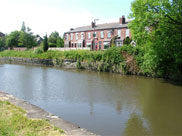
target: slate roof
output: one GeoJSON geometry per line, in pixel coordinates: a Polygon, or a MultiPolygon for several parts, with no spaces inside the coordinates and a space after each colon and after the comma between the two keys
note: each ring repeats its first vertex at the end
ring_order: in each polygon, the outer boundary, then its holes
{"type": "Polygon", "coordinates": [[[4,33],[0,32],[0,37],[4,37],[6,35],[4,33]]]}
{"type": "MultiPolygon", "coordinates": [[[[100,24],[96,25],[95,30],[102,30],[111,29],[124,28],[128,27],[128,22],[127,22],[124,24],[119,24],[119,22],[114,22],[116,23],[110,23],[100,24]]],[[[73,30],[71,30],[67,32],[65,32],[65,34],[70,33],[76,32],[80,32],[91,31],[95,29],[90,25],[88,26],[78,27],[73,30]]]]}

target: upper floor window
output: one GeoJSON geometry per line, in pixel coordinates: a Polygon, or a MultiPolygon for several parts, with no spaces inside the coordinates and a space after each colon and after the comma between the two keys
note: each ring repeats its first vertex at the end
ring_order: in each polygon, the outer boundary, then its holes
{"type": "Polygon", "coordinates": [[[111,38],[111,31],[108,31],[108,36],[106,37],[111,38]]]}
{"type": "Polygon", "coordinates": [[[118,37],[121,37],[121,30],[118,30],[118,37]]]}
{"type": "Polygon", "coordinates": [[[104,38],[104,31],[101,31],[100,34],[100,38],[104,38]]]}
{"type": "Polygon", "coordinates": [[[129,37],[129,31],[130,33],[129,29],[126,29],[126,37],[129,37]]]}
{"type": "Polygon", "coordinates": [[[91,33],[89,31],[88,33],[88,39],[92,38],[91,37],[91,33]]]}
{"type": "Polygon", "coordinates": [[[84,33],[81,33],[81,38],[83,41],[84,37],[84,33]]]}
{"type": "Polygon", "coordinates": [[[73,40],[73,33],[71,33],[71,40],[73,40]]]}
{"type": "Polygon", "coordinates": [[[76,40],[78,40],[78,33],[76,33],[76,40]]]}

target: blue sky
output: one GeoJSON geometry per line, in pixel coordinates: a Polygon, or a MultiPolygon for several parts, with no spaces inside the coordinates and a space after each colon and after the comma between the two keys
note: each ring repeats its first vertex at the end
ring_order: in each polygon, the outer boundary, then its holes
{"type": "Polygon", "coordinates": [[[43,35],[47,32],[49,35],[53,31],[58,31],[62,35],[66,31],[67,31],[71,28],[87,25],[90,25],[91,21],[95,18],[99,19],[98,23],[117,22],[122,15],[128,16],[130,12],[130,8],[132,0],[0,0],[0,10],[1,16],[0,27],[0,31],[5,33],[9,33],[12,31],[20,29],[23,21],[25,21],[25,25],[30,27],[34,33],[38,34],[43,35]]]}

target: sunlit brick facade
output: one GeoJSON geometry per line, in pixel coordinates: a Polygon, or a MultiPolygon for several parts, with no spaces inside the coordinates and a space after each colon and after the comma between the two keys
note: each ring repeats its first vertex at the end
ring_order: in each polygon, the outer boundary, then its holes
{"type": "Polygon", "coordinates": [[[128,21],[125,21],[125,17],[123,16],[124,17],[120,18],[118,22],[114,23],[110,23],[94,25],[87,26],[75,28],[76,29],[70,29],[70,31],[64,33],[64,38],[65,48],[89,48],[92,50],[103,50],[109,48],[111,43],[111,39],[116,36],[117,36],[117,39],[115,41],[116,46],[121,46],[123,45],[123,41],[126,37],[130,37],[131,39],[131,33],[129,29],[128,28],[128,21]],[[93,37],[95,36],[95,38],[93,37]],[[95,32],[95,35],[94,34],[95,32]]]}

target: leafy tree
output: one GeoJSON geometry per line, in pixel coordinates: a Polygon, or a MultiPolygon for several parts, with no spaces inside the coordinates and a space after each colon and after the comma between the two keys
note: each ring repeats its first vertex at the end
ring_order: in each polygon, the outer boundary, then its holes
{"type": "Polygon", "coordinates": [[[47,33],[45,37],[44,35],[43,46],[43,50],[45,53],[48,49],[48,42],[47,33]]]}
{"type": "Polygon", "coordinates": [[[4,37],[0,37],[0,51],[4,49],[5,47],[5,38],[4,37]]]}
{"type": "Polygon", "coordinates": [[[6,46],[11,48],[12,50],[13,47],[17,47],[18,46],[18,42],[20,34],[19,31],[14,31],[10,33],[6,38],[6,46]]]}
{"type": "Polygon", "coordinates": [[[52,47],[64,47],[64,42],[63,38],[60,37],[58,32],[54,31],[56,32],[52,32],[48,39],[49,46],[52,47]]]}
{"type": "Polygon", "coordinates": [[[117,39],[118,39],[118,36],[114,36],[111,40],[110,43],[112,48],[113,47],[117,45],[115,44],[117,39]]]}
{"type": "Polygon", "coordinates": [[[56,42],[56,46],[59,47],[64,47],[64,42],[63,38],[59,37],[58,37],[56,42]]]}
{"type": "Polygon", "coordinates": [[[123,44],[128,45],[132,42],[132,39],[130,37],[126,37],[123,42],[123,44]]]}
{"type": "Polygon", "coordinates": [[[57,39],[59,38],[59,33],[55,31],[56,32],[52,32],[48,39],[49,46],[52,47],[56,47],[57,43],[57,39]]]}
{"type": "Polygon", "coordinates": [[[129,25],[130,29],[131,27],[133,37],[137,44],[137,46],[141,46],[145,53],[143,57],[143,63],[141,67],[146,74],[152,75],[156,75],[161,77],[172,78],[177,77],[181,78],[182,76],[182,30],[182,1],[180,0],[135,0],[132,4],[131,8],[132,12],[130,16],[134,19],[129,25]]]}
{"type": "Polygon", "coordinates": [[[31,48],[37,45],[36,38],[31,31],[32,30],[28,27],[26,27],[24,22],[23,21],[22,27],[20,33],[18,46],[20,47],[24,47],[31,48]]]}
{"type": "Polygon", "coordinates": [[[31,48],[37,45],[35,36],[29,33],[25,32],[20,31],[22,32],[20,32],[19,41],[19,45],[18,43],[19,47],[24,47],[31,48]]]}

